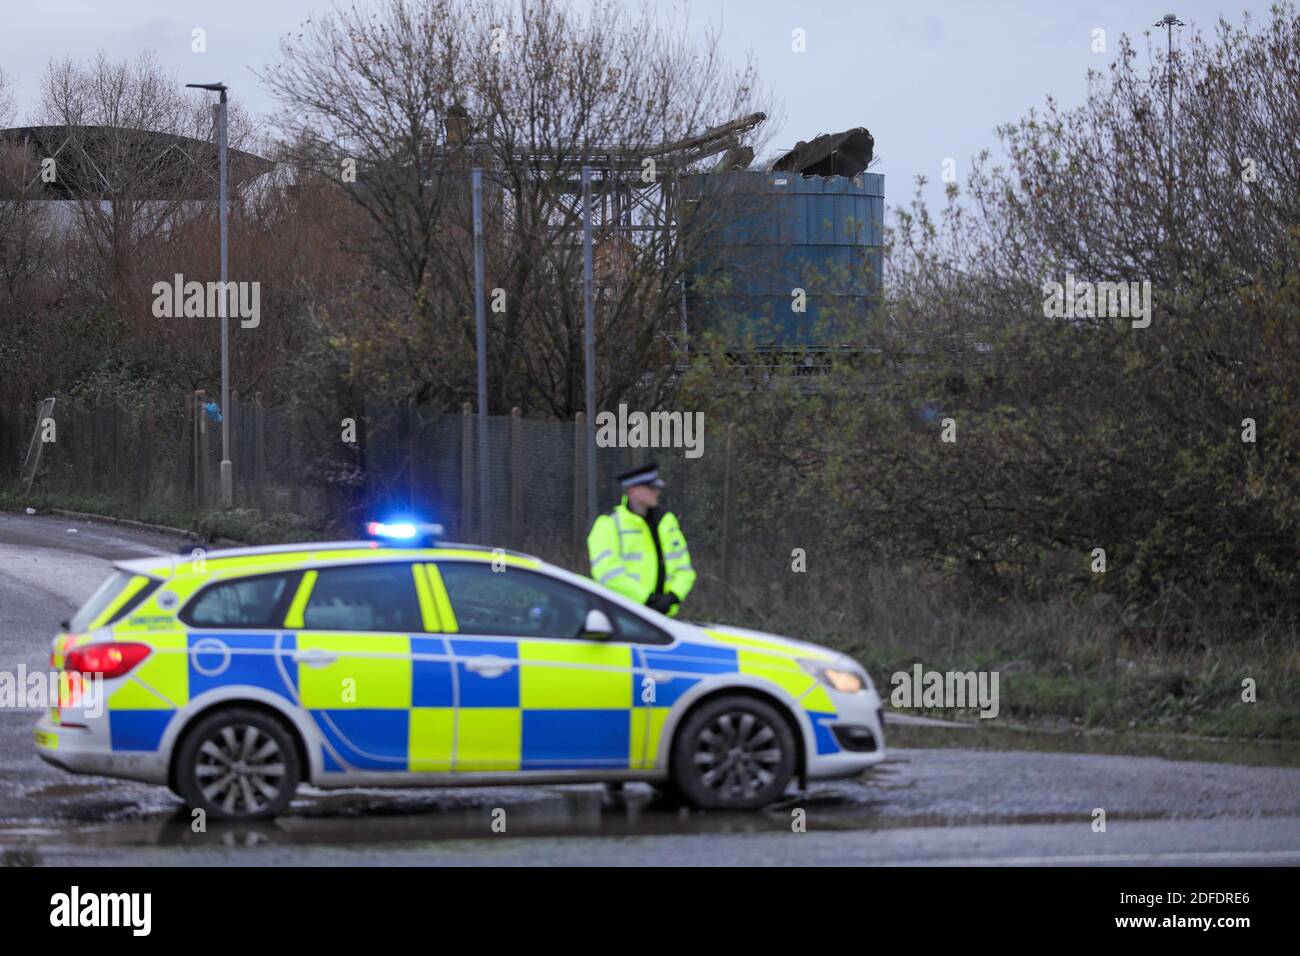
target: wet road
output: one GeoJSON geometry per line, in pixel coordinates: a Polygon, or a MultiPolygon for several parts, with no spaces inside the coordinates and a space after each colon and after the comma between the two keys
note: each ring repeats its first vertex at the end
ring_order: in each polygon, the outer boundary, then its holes
{"type": "MultiPolygon", "coordinates": [[[[890,760],[860,780],[817,785],[758,815],[690,813],[661,805],[650,787],[630,784],[620,797],[591,786],[433,790],[301,791],[291,813],[271,824],[233,827],[210,825],[206,833],[193,833],[178,800],[163,788],[66,774],[36,759],[30,734],[38,712],[0,707],[0,864],[227,864],[666,865],[877,864],[1300,864],[1300,769],[1105,754],[915,746],[891,750],[890,760]],[[1106,811],[1106,832],[1092,829],[1096,808],[1106,811]]],[[[103,580],[111,560],[180,547],[179,539],[52,517],[0,514],[0,670],[47,668],[49,640],[58,624],[103,580]]],[[[909,727],[908,741],[918,742],[918,729],[909,727]]]]}

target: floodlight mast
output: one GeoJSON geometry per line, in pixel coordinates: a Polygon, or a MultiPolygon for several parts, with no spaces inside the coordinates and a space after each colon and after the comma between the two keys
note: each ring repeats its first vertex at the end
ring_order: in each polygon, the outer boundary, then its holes
{"type": "Polygon", "coordinates": [[[221,291],[219,298],[219,315],[221,322],[221,378],[222,458],[220,467],[221,504],[226,509],[233,507],[233,471],[230,456],[229,427],[229,351],[228,290],[228,166],[227,143],[227,87],[221,82],[202,84],[186,84],[187,88],[202,89],[219,93],[218,146],[219,177],[220,267],[221,291]]]}

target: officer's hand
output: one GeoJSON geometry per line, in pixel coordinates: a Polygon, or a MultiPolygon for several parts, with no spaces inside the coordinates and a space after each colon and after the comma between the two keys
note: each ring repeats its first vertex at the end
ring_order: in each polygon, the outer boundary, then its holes
{"type": "Polygon", "coordinates": [[[679,599],[675,594],[667,593],[656,593],[647,600],[647,606],[666,615],[673,605],[679,603],[679,599]]]}

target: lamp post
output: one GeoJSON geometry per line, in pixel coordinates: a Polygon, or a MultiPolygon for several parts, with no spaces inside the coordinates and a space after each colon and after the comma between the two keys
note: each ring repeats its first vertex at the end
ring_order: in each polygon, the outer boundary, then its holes
{"type": "Polygon", "coordinates": [[[581,168],[583,231],[584,317],[584,366],[585,370],[587,486],[587,522],[589,526],[595,521],[597,496],[596,481],[595,412],[595,360],[593,298],[594,293],[591,185],[591,166],[584,164],[581,168]]]}
{"type": "Polygon", "coordinates": [[[187,88],[202,89],[219,93],[218,130],[220,250],[221,294],[219,298],[219,315],[221,322],[221,399],[222,421],[222,459],[220,465],[221,505],[229,510],[233,505],[233,479],[229,440],[229,335],[228,312],[228,168],[227,145],[227,87],[221,82],[205,84],[186,84],[187,88]]]}
{"type": "MultiPolygon", "coordinates": [[[[478,405],[477,435],[478,445],[478,476],[479,498],[478,531],[481,538],[486,538],[488,524],[487,503],[487,470],[488,466],[487,441],[488,406],[486,358],[485,279],[485,258],[482,203],[482,169],[476,166],[472,171],[472,206],[475,273],[476,359],[478,405]]],[[[468,503],[463,506],[468,511],[468,503]]]]}
{"type": "Polygon", "coordinates": [[[1181,27],[1185,24],[1174,14],[1168,13],[1153,25],[1157,27],[1165,27],[1167,36],[1167,75],[1166,79],[1167,93],[1167,154],[1165,228],[1165,241],[1171,280],[1176,267],[1173,236],[1174,228],[1173,195],[1174,168],[1173,87],[1172,54],[1172,29],[1177,26],[1181,27]]]}
{"type": "Polygon", "coordinates": [[[1186,25],[1174,14],[1168,13],[1153,25],[1159,27],[1163,26],[1166,30],[1167,36],[1167,114],[1168,146],[1171,165],[1173,154],[1173,85],[1172,62],[1172,30],[1175,26],[1180,27],[1186,25]]]}

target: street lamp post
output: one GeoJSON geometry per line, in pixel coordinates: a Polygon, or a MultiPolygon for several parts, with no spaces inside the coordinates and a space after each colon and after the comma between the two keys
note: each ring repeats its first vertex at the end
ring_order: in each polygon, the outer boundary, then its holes
{"type": "MultiPolygon", "coordinates": [[[[480,537],[486,538],[488,524],[487,503],[488,460],[487,449],[488,397],[487,392],[485,294],[485,257],[482,200],[482,170],[476,166],[472,171],[472,207],[475,272],[476,359],[478,403],[477,435],[478,443],[478,476],[479,498],[478,531],[480,537]]],[[[462,505],[468,513],[470,506],[466,503],[462,505]]]]}
{"type": "Polygon", "coordinates": [[[1166,30],[1167,36],[1167,122],[1168,146],[1171,164],[1173,155],[1173,84],[1172,61],[1172,30],[1175,26],[1180,27],[1186,25],[1174,14],[1168,13],[1153,25],[1159,27],[1163,26],[1166,30]]]}
{"type": "Polygon", "coordinates": [[[596,479],[595,412],[595,359],[593,297],[594,293],[591,182],[591,166],[584,164],[581,168],[583,231],[584,317],[584,366],[585,370],[587,486],[587,522],[589,526],[595,521],[597,497],[596,479]]]}
{"type": "Polygon", "coordinates": [[[219,299],[219,315],[221,323],[221,367],[222,457],[220,468],[221,505],[229,510],[233,505],[233,476],[229,440],[229,331],[227,298],[228,294],[228,169],[227,142],[227,88],[222,82],[206,84],[186,84],[190,88],[203,89],[219,93],[218,145],[219,167],[220,274],[221,292],[219,299]]]}
{"type": "Polygon", "coordinates": [[[1166,114],[1167,122],[1167,164],[1165,173],[1166,183],[1165,232],[1164,238],[1171,279],[1176,267],[1173,241],[1174,223],[1173,200],[1175,155],[1174,150],[1173,102],[1174,82],[1172,56],[1172,28],[1186,25],[1174,13],[1168,13],[1153,25],[1166,28],[1167,38],[1167,68],[1166,72],[1167,100],[1166,114]]]}

